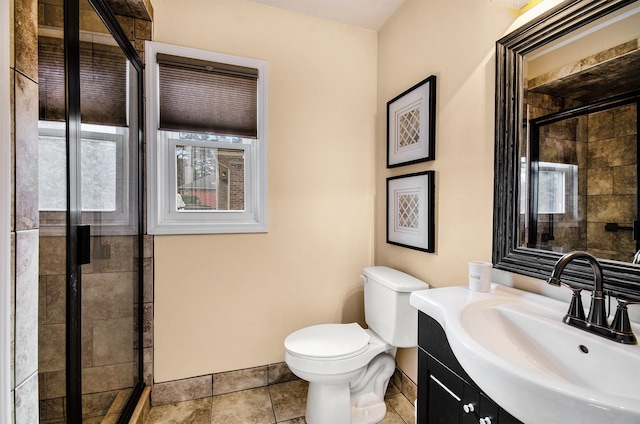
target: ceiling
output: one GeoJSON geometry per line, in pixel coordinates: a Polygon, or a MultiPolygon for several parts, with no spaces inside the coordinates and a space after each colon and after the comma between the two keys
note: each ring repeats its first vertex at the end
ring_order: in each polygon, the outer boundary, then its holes
{"type": "Polygon", "coordinates": [[[530,91],[547,94],[557,97],[561,97],[579,100],[587,104],[602,99],[634,91],[640,90],[640,49],[635,51],[576,72],[550,81],[544,84],[530,89],[530,91]]]}
{"type": "Polygon", "coordinates": [[[276,7],[308,15],[335,21],[375,31],[379,30],[382,26],[405,0],[249,0],[254,2],[276,7]]]}

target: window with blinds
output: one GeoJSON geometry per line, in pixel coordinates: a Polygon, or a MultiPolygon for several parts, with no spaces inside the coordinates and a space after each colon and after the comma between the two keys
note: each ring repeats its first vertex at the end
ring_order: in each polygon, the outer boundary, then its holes
{"type": "Polygon", "coordinates": [[[159,74],[159,129],[166,130],[188,131],[257,138],[257,87],[258,73],[257,69],[179,57],[162,54],[157,54],[159,74]]]}
{"type": "Polygon", "coordinates": [[[153,234],[263,232],[267,231],[266,160],[267,156],[266,117],[266,62],[152,42],[147,42],[145,51],[147,92],[148,182],[148,233],[153,234]]]}
{"type": "MultiPolygon", "coordinates": [[[[80,79],[81,101],[81,119],[83,123],[121,127],[127,127],[128,74],[127,76],[128,62],[118,46],[89,42],[80,42],[80,79]]],[[[40,36],[38,41],[39,119],[43,121],[65,121],[65,74],[63,38],[40,36]]]]}
{"type": "MultiPolygon", "coordinates": [[[[81,133],[79,154],[82,220],[100,229],[101,234],[135,234],[137,193],[129,186],[137,177],[137,114],[129,111],[136,110],[138,90],[137,75],[118,45],[109,34],[82,32],[79,50],[81,133]]],[[[67,141],[66,137],[65,60],[64,44],[61,31],[53,28],[40,28],[38,40],[39,117],[38,174],[39,210],[47,213],[41,217],[42,228],[47,234],[56,235],[65,233],[63,224],[67,205],[66,183],[67,141]]]]}

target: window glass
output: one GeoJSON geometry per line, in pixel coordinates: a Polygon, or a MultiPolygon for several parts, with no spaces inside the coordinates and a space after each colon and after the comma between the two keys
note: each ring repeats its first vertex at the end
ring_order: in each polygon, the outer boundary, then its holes
{"type": "Polygon", "coordinates": [[[245,190],[245,156],[244,151],[231,148],[221,148],[209,146],[196,146],[188,144],[184,144],[175,146],[176,174],[176,190],[177,194],[176,207],[177,211],[204,211],[229,210],[242,211],[246,208],[244,196],[245,190]]]}
{"type": "MultiPolygon", "coordinates": [[[[81,178],[82,210],[89,211],[114,212],[117,208],[117,193],[123,189],[117,186],[117,182],[123,180],[121,167],[118,163],[118,157],[123,157],[123,135],[127,129],[121,128],[91,125],[87,126],[83,125],[83,129],[81,142],[82,172],[81,178]]],[[[39,150],[39,210],[44,211],[66,211],[66,144],[64,130],[64,124],[45,122],[40,121],[39,150]]]]}

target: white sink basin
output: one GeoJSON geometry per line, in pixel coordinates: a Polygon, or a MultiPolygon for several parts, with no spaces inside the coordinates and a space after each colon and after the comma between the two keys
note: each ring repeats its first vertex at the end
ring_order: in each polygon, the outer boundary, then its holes
{"type": "MultiPolygon", "coordinates": [[[[515,417],[527,424],[547,423],[570,424],[640,424],[640,346],[620,344],[569,326],[561,322],[568,309],[567,303],[515,289],[494,285],[490,293],[471,292],[465,287],[450,287],[413,292],[410,299],[413,306],[437,320],[444,329],[454,354],[467,373],[491,398],[515,417]]],[[[636,336],[640,336],[640,326],[632,325],[636,336]]]]}

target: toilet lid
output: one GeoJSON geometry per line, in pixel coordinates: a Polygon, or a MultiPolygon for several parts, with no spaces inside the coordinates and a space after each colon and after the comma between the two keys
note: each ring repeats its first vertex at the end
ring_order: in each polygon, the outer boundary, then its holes
{"type": "Polygon", "coordinates": [[[320,358],[332,358],[350,355],[358,352],[367,347],[370,338],[369,334],[356,323],[349,324],[325,324],[312,326],[301,329],[289,335],[285,340],[285,348],[290,352],[302,356],[306,356],[320,358]]]}

